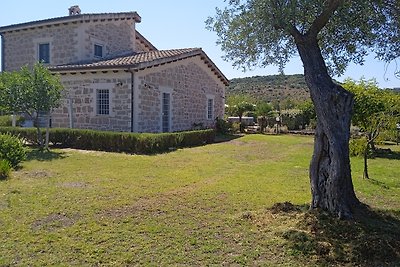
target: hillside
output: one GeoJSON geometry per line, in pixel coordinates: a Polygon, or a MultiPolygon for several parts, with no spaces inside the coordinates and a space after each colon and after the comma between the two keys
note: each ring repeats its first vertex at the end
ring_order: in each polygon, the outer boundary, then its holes
{"type": "Polygon", "coordinates": [[[309,99],[309,91],[304,79],[304,75],[300,74],[293,75],[280,75],[258,76],[232,79],[229,86],[226,91],[227,96],[239,94],[246,94],[250,95],[256,99],[272,102],[278,100],[282,101],[283,100],[289,99],[297,101],[300,100],[300,101],[309,99]]]}

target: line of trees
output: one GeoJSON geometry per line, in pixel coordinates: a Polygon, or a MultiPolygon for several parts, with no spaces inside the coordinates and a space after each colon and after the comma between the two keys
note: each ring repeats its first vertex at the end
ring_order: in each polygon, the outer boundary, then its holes
{"type": "Polygon", "coordinates": [[[303,129],[311,124],[315,124],[316,116],[314,107],[311,101],[294,101],[287,99],[280,101],[268,102],[255,99],[248,95],[232,95],[227,98],[225,111],[227,116],[239,117],[240,129],[242,133],[244,128],[241,117],[248,116],[254,117],[260,127],[263,133],[268,126],[272,126],[283,121],[282,125],[286,125],[291,130],[303,129]],[[279,122],[275,121],[278,116],[280,118],[279,122]]]}

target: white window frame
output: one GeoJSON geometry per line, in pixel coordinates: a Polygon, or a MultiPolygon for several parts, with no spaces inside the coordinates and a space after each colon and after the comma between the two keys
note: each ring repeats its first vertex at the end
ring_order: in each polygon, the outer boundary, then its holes
{"type": "Polygon", "coordinates": [[[213,95],[207,95],[206,98],[206,119],[209,120],[214,120],[215,114],[215,96],[213,95]],[[212,103],[211,110],[211,114],[210,111],[210,100],[212,103]]]}

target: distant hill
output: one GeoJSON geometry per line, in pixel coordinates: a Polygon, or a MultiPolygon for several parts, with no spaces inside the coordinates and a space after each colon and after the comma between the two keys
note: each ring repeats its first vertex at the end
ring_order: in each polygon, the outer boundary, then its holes
{"type": "Polygon", "coordinates": [[[246,94],[250,95],[256,99],[258,99],[269,102],[273,102],[277,100],[283,101],[288,99],[296,101],[301,101],[310,99],[309,90],[304,79],[304,75],[300,74],[294,75],[280,75],[258,76],[242,78],[235,78],[230,80],[230,84],[226,91],[226,96],[241,94],[246,94]]]}

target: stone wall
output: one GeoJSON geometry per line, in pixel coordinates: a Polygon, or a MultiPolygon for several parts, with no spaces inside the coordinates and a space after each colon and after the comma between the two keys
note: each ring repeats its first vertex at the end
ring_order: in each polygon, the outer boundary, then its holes
{"type": "Polygon", "coordinates": [[[138,88],[136,128],[138,132],[161,132],[161,104],[163,91],[170,92],[172,108],[171,117],[171,130],[176,131],[189,130],[194,128],[194,124],[202,124],[206,127],[213,127],[215,123],[215,118],[218,117],[222,118],[224,111],[224,87],[221,82],[217,82],[210,70],[199,67],[206,64],[199,60],[192,60],[188,59],[171,65],[171,67],[166,67],[162,70],[152,69],[146,71],[142,74],[137,72],[138,88]],[[214,115],[213,119],[207,119],[207,96],[214,98],[214,115]]]}
{"type": "Polygon", "coordinates": [[[110,57],[119,55],[123,55],[135,51],[136,42],[135,37],[135,32],[134,28],[130,22],[124,21],[118,21],[120,22],[101,23],[97,23],[89,24],[88,28],[85,31],[85,51],[86,55],[89,59],[94,58],[93,51],[94,44],[100,44],[104,45],[105,51],[103,51],[105,57],[110,57]]]}
{"type": "Polygon", "coordinates": [[[112,72],[104,73],[100,72],[95,74],[90,73],[60,76],[64,87],[63,98],[61,106],[52,113],[52,127],[59,127],[68,128],[72,125],[70,117],[72,114],[72,123],[74,128],[120,131],[131,131],[131,78],[130,73],[120,72],[116,73],[112,72]],[[110,115],[97,115],[96,106],[96,89],[110,89],[110,115]]]}
{"type": "Polygon", "coordinates": [[[69,128],[71,124],[70,116],[72,115],[73,128],[121,131],[132,131],[131,121],[132,117],[131,106],[132,92],[134,96],[134,123],[133,128],[135,132],[162,132],[161,126],[162,116],[161,112],[162,92],[169,92],[171,96],[171,131],[193,130],[195,124],[201,124],[205,127],[214,127],[216,117],[223,118],[224,108],[224,86],[200,59],[187,59],[159,67],[143,70],[135,73],[134,93],[131,89],[132,82],[131,73],[122,71],[116,73],[112,71],[106,72],[66,74],[61,77],[65,90],[62,105],[52,113],[52,126],[69,128]],[[110,115],[97,115],[96,106],[96,89],[110,89],[110,115]],[[214,98],[214,115],[212,119],[207,119],[207,101],[208,97],[214,98]]]}
{"type": "Polygon", "coordinates": [[[50,65],[58,65],[74,63],[91,60],[95,59],[94,54],[94,44],[99,44],[104,46],[103,57],[116,56],[135,51],[136,42],[134,24],[132,26],[132,21],[115,21],[113,22],[96,22],[74,23],[59,24],[50,26],[46,26],[4,33],[2,38],[4,49],[4,70],[7,71],[19,70],[22,66],[27,64],[32,65],[38,60],[38,45],[41,43],[50,43],[50,65]]]}
{"type": "Polygon", "coordinates": [[[78,32],[77,34],[78,25],[74,24],[69,24],[67,25],[60,25],[56,27],[45,27],[11,32],[3,34],[4,54],[2,55],[4,58],[4,70],[7,71],[19,70],[24,65],[29,64],[31,65],[38,60],[38,43],[50,42],[50,59],[52,65],[65,64],[71,62],[75,62],[79,60],[78,53],[78,32]]]}

